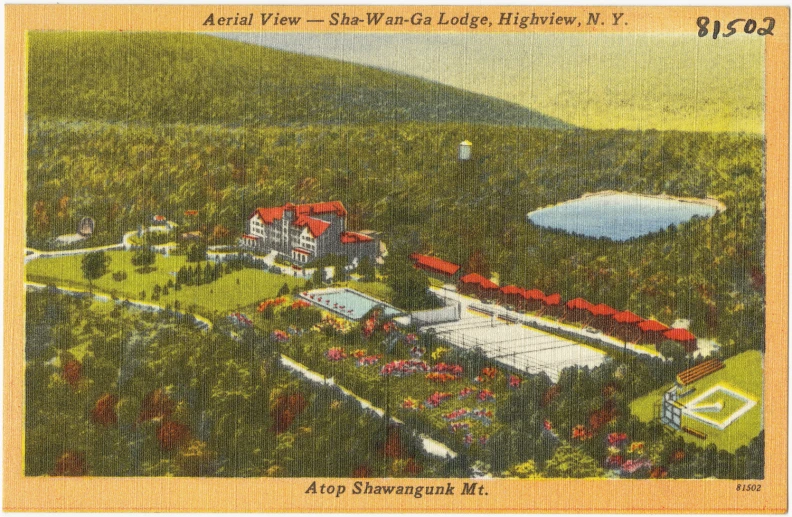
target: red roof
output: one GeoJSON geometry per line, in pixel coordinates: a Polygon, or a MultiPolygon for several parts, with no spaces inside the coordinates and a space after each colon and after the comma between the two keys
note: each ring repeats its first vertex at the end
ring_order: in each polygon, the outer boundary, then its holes
{"type": "Polygon", "coordinates": [[[429,256],[416,253],[414,253],[409,256],[415,262],[415,266],[419,267],[450,276],[455,274],[459,271],[460,267],[459,265],[434,257],[429,256]]]}
{"type": "Polygon", "coordinates": [[[319,237],[332,224],[323,220],[311,217],[311,215],[333,213],[340,217],[345,217],[347,213],[343,205],[340,201],[329,201],[320,203],[297,205],[289,203],[279,207],[259,208],[251,215],[251,218],[258,215],[264,224],[271,225],[274,221],[282,219],[285,211],[290,211],[294,213],[295,219],[293,223],[295,226],[302,227],[307,226],[314,238],[319,237]]]}
{"type": "Polygon", "coordinates": [[[270,208],[258,208],[254,214],[257,214],[265,224],[271,224],[273,221],[282,219],[283,215],[284,207],[274,207],[270,208]]]}
{"type": "MultiPolygon", "coordinates": [[[[522,294],[524,298],[531,300],[545,300],[545,295],[541,290],[535,289],[531,289],[529,290],[524,290],[522,294]]],[[[560,294],[558,297],[558,301],[560,304],[560,294]]]]}
{"type": "Polygon", "coordinates": [[[317,214],[334,213],[340,217],[344,217],[348,214],[343,205],[340,201],[330,201],[326,202],[300,205],[293,205],[288,203],[283,207],[293,211],[298,215],[310,215],[317,214]]]}
{"type": "Polygon", "coordinates": [[[695,335],[694,335],[685,329],[679,328],[674,328],[664,332],[664,336],[671,340],[678,341],[695,341],[696,339],[695,335]]]}
{"type": "Polygon", "coordinates": [[[503,294],[517,294],[521,295],[524,293],[524,289],[521,288],[513,285],[506,285],[508,286],[501,287],[500,290],[503,294]]]}
{"type": "Polygon", "coordinates": [[[665,325],[654,320],[645,320],[638,324],[639,328],[644,331],[656,331],[654,332],[664,331],[670,328],[665,325]]]}
{"type": "Polygon", "coordinates": [[[594,307],[592,304],[584,299],[580,298],[574,298],[576,299],[570,300],[566,303],[566,307],[570,309],[579,309],[590,310],[594,307]]]}
{"type": "Polygon", "coordinates": [[[560,294],[554,293],[555,294],[548,295],[544,297],[543,302],[544,304],[549,306],[560,305],[561,301],[561,297],[560,294]]]}
{"type": "Polygon", "coordinates": [[[624,312],[619,312],[613,315],[614,320],[620,323],[638,323],[644,320],[643,318],[629,311],[622,311],[624,312]]]}
{"type": "Polygon", "coordinates": [[[599,316],[610,316],[619,312],[608,305],[602,303],[592,307],[590,310],[592,314],[599,316]]]}
{"type": "Polygon", "coordinates": [[[243,239],[254,240],[258,240],[259,238],[259,237],[252,235],[248,234],[244,234],[242,237],[243,239]]]}
{"type": "Polygon", "coordinates": [[[292,252],[293,251],[302,254],[306,255],[310,255],[310,252],[304,249],[300,248],[293,248],[292,252]]]}
{"type": "Polygon", "coordinates": [[[165,221],[166,219],[166,217],[161,215],[155,215],[153,219],[156,221],[165,221]]]}
{"type": "Polygon", "coordinates": [[[306,215],[299,215],[297,219],[292,223],[296,226],[301,227],[307,226],[310,232],[314,238],[318,237],[331,226],[331,223],[318,219],[309,217],[306,215]]]}
{"type": "Polygon", "coordinates": [[[343,232],[340,236],[341,243],[346,244],[360,243],[365,242],[370,242],[374,240],[371,237],[367,235],[355,232],[343,232]]]}
{"type": "Polygon", "coordinates": [[[460,282],[468,284],[477,284],[481,287],[485,289],[498,289],[497,285],[484,277],[476,273],[471,273],[460,278],[460,282]]]}
{"type": "Polygon", "coordinates": [[[198,210],[185,210],[184,213],[184,215],[189,216],[194,216],[198,215],[198,210]]]}

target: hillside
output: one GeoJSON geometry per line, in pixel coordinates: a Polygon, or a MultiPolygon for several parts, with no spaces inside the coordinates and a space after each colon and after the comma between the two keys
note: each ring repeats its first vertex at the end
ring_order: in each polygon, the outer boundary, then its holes
{"type": "Polygon", "coordinates": [[[76,120],[242,125],[337,124],[416,121],[435,122],[458,122],[550,128],[570,128],[564,122],[511,103],[413,77],[328,59],[310,57],[197,34],[141,33],[54,33],[32,32],[29,36],[29,115],[35,118],[47,117],[76,120]]]}

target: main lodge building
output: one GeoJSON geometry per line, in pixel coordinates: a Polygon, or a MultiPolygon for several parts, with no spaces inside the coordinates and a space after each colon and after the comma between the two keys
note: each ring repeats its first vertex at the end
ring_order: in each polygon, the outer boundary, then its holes
{"type": "Polygon", "coordinates": [[[346,220],[347,212],[341,201],[329,201],[320,203],[297,205],[289,203],[282,206],[256,209],[248,219],[248,233],[242,237],[242,245],[258,252],[266,253],[274,250],[296,264],[304,264],[329,254],[344,255],[351,260],[360,259],[366,256],[373,260],[378,256],[379,243],[375,233],[366,231],[358,232],[346,231],[346,220]]]}

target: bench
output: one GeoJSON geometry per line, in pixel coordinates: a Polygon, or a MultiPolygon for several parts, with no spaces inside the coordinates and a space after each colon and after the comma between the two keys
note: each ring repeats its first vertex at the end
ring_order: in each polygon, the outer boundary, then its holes
{"type": "Polygon", "coordinates": [[[700,439],[705,440],[706,440],[708,436],[707,434],[688,427],[686,426],[682,426],[682,430],[687,433],[700,439]]]}
{"type": "Polygon", "coordinates": [[[711,359],[691,368],[680,372],[677,376],[677,383],[682,386],[685,386],[694,382],[723,368],[725,368],[723,362],[717,359],[711,359]]]}

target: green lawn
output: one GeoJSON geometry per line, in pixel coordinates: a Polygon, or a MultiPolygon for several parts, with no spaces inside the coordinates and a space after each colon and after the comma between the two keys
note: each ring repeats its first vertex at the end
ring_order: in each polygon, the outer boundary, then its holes
{"type": "MultiPolygon", "coordinates": [[[[763,353],[756,351],[747,351],[725,361],[725,368],[706,377],[693,384],[696,390],[678,402],[685,404],[713,386],[718,385],[738,390],[757,400],[757,404],[723,431],[683,415],[683,425],[707,434],[707,440],[701,440],[686,433],[679,433],[685,440],[702,446],[712,442],[725,451],[733,452],[742,445],[746,444],[762,430],[763,360],[763,353]]],[[[633,401],[630,405],[632,413],[642,421],[647,422],[655,418],[655,404],[661,402],[663,393],[673,386],[669,384],[633,401]]],[[[708,397],[700,403],[722,400],[725,408],[720,412],[703,414],[717,421],[723,421],[735,410],[742,406],[742,402],[721,391],[708,397]]]]}
{"type": "MultiPolygon", "coordinates": [[[[169,295],[162,295],[158,303],[163,306],[172,305],[178,300],[183,310],[193,306],[196,312],[209,315],[216,310],[222,314],[275,296],[285,282],[291,289],[300,288],[305,281],[248,268],[222,276],[218,281],[199,286],[185,286],[178,292],[171,288],[169,295]]],[[[177,271],[186,263],[186,256],[164,257],[158,254],[154,266],[156,270],[149,273],[137,273],[131,262],[132,253],[123,251],[106,252],[111,259],[108,273],[94,282],[94,290],[114,294],[120,298],[140,299],[141,290],[146,292],[146,300],[150,300],[155,285],[165,286],[170,278],[175,281],[175,276],[169,273],[177,271]],[[125,271],[128,279],[118,282],[112,278],[112,272],[125,271]]],[[[83,277],[81,269],[82,255],[53,258],[45,258],[32,261],[25,266],[28,280],[43,283],[51,283],[68,287],[87,288],[90,284],[83,277]]]]}
{"type": "Polygon", "coordinates": [[[392,300],[393,292],[389,286],[382,282],[349,281],[337,284],[342,287],[347,287],[368,295],[390,304],[392,300]]]}

